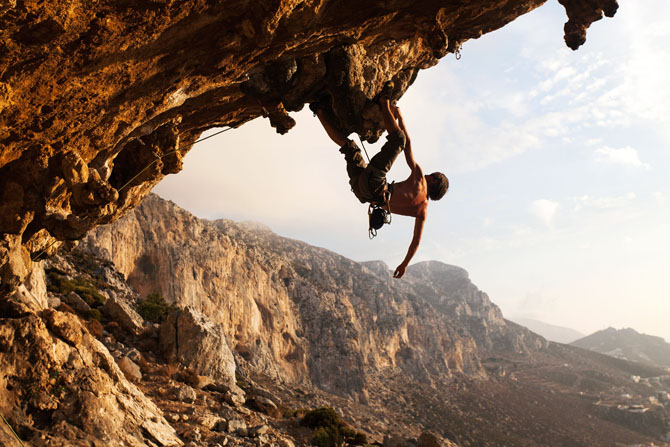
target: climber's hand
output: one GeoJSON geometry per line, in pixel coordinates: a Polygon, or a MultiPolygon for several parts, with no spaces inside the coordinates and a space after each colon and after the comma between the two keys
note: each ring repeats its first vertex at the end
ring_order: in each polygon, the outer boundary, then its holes
{"type": "Polygon", "coordinates": [[[396,269],[393,275],[393,277],[398,279],[402,277],[404,274],[406,270],[406,265],[402,264],[396,268],[396,269]]]}

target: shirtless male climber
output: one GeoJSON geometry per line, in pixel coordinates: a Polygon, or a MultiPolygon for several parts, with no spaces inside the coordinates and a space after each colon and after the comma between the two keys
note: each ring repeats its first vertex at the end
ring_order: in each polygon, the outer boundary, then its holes
{"type": "Polygon", "coordinates": [[[383,207],[390,212],[415,218],[413,237],[404,260],[396,269],[393,276],[398,279],[403,276],[410,261],[417,251],[422,235],[429,199],[438,200],[443,197],[449,186],[448,178],[439,171],[425,176],[421,168],[414,159],[410,140],[400,110],[389,102],[389,98],[381,97],[379,102],[387,135],[387,141],[376,155],[366,164],[358,147],[354,141],[348,139],[332,122],[329,113],[318,102],[310,106],[319,119],[330,138],[340,146],[340,151],[345,158],[352,191],[362,203],[373,203],[383,207]],[[407,179],[397,183],[388,184],[385,176],[403,148],[406,162],[412,171],[407,179]]]}

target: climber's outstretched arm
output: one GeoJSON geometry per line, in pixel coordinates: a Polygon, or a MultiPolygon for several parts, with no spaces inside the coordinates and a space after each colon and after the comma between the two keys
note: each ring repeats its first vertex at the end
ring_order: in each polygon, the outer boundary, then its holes
{"type": "Polygon", "coordinates": [[[426,217],[425,211],[414,219],[415,221],[413,238],[408,249],[408,251],[405,258],[402,262],[396,269],[394,273],[394,278],[401,278],[404,274],[409,263],[417,251],[421,240],[423,230],[426,217]]]}

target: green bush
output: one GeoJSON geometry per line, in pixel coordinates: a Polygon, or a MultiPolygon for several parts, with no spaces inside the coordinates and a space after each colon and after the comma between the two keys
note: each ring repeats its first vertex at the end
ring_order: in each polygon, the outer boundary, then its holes
{"type": "Polygon", "coordinates": [[[346,443],[349,445],[362,445],[367,444],[367,439],[366,435],[355,430],[342,421],[340,417],[334,409],[329,407],[324,407],[307,412],[302,421],[303,424],[314,429],[312,443],[318,447],[336,447],[346,443]]]}
{"type": "Polygon", "coordinates": [[[322,407],[308,412],[303,419],[304,426],[305,425],[312,428],[321,427],[329,427],[334,426],[339,428],[341,421],[339,416],[332,407],[322,407]]]}
{"type": "Polygon", "coordinates": [[[145,299],[140,301],[137,307],[138,313],[146,320],[156,323],[161,323],[169,313],[174,310],[178,310],[177,306],[167,303],[160,292],[155,292],[148,295],[145,299]]]}
{"type": "Polygon", "coordinates": [[[79,295],[90,307],[99,307],[107,300],[92,283],[86,278],[81,276],[71,279],[54,271],[48,272],[48,285],[47,290],[51,292],[66,295],[73,291],[79,295]]]}
{"type": "Polygon", "coordinates": [[[84,314],[86,318],[90,320],[91,319],[96,320],[99,322],[101,322],[103,318],[102,313],[97,309],[89,309],[84,314]]]}
{"type": "Polygon", "coordinates": [[[353,445],[357,445],[360,446],[367,445],[367,436],[363,433],[357,432],[354,436],[349,442],[353,445]]]}
{"type": "Polygon", "coordinates": [[[337,444],[337,436],[331,428],[321,427],[317,427],[314,431],[312,439],[312,444],[317,447],[335,447],[337,444]]]}

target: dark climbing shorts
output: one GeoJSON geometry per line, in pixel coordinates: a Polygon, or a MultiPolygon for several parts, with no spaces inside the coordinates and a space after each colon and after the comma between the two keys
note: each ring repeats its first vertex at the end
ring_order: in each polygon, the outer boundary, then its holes
{"type": "Polygon", "coordinates": [[[376,155],[366,164],[359,147],[351,140],[339,149],[344,156],[347,164],[347,171],[350,181],[351,189],[359,200],[363,203],[376,203],[381,204],[385,202],[384,195],[388,187],[386,176],[397,157],[404,148],[406,140],[404,133],[401,131],[387,135],[387,141],[376,155]]]}

